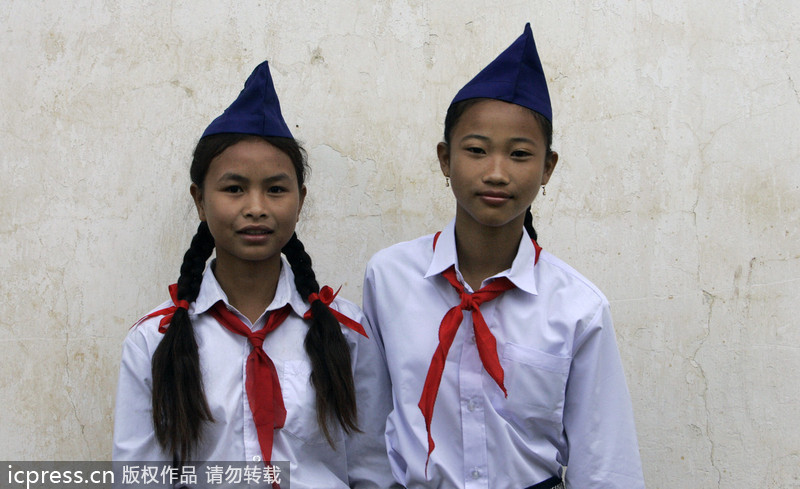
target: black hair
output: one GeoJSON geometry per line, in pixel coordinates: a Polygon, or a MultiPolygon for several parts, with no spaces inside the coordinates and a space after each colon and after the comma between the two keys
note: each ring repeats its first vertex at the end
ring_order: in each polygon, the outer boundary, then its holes
{"type": "MultiPolygon", "coordinates": [[[[450,105],[446,114],[444,128],[444,143],[450,146],[452,132],[460,119],[467,109],[479,102],[488,99],[484,98],[473,98],[460,101],[450,105]]],[[[538,123],[546,142],[545,161],[549,161],[552,155],[553,126],[551,121],[543,115],[531,109],[529,109],[538,123]]],[[[532,239],[537,240],[537,234],[533,226],[533,220],[530,206],[527,208],[524,222],[524,226],[532,239]]]]}
{"type": "MultiPolygon", "coordinates": [[[[180,307],[175,313],[164,336],[152,358],[153,390],[152,398],[154,427],[157,441],[163,448],[183,461],[189,460],[201,437],[203,424],[213,418],[204,392],[197,345],[188,311],[180,307]]],[[[330,419],[336,419],[346,432],[357,431],[357,411],[349,348],[337,320],[325,304],[318,300],[311,303],[312,319],[304,344],[312,365],[311,382],[315,389],[318,422],[328,442],[333,444],[328,425],[330,419]]],[[[195,149],[190,172],[191,181],[201,189],[212,160],[229,147],[244,140],[264,140],[289,156],[295,169],[299,187],[303,187],[308,170],[305,152],[296,140],[290,138],[270,137],[231,133],[211,135],[200,139],[195,149]]],[[[214,250],[214,240],[206,223],[201,222],[181,265],[177,295],[179,300],[194,302],[198,296],[206,263],[214,250]]],[[[298,236],[294,234],[282,250],[290,264],[295,277],[295,287],[304,299],[319,291],[311,260],[298,236]]]]}

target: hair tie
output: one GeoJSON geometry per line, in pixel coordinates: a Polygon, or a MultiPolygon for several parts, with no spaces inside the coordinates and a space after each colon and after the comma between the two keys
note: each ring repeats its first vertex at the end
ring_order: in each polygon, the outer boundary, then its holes
{"type": "MultiPolygon", "coordinates": [[[[311,293],[308,298],[308,302],[312,304],[318,300],[323,302],[326,306],[330,305],[338,294],[341,289],[341,287],[334,293],[331,287],[326,285],[322,287],[318,293],[311,293]]],[[[306,314],[306,315],[310,315],[310,309],[306,314]]],[[[309,318],[304,315],[305,320],[309,318]]]]}
{"type": "MultiPolygon", "coordinates": [[[[322,287],[318,293],[311,293],[307,298],[310,305],[317,301],[321,301],[328,309],[337,320],[341,324],[362,335],[369,338],[361,324],[344,315],[335,309],[330,307],[330,305],[338,294],[342,286],[334,293],[331,287],[326,285],[322,287]]],[[[308,320],[313,318],[313,313],[311,307],[303,316],[304,319],[308,320]]]]}
{"type": "Polygon", "coordinates": [[[136,327],[141,323],[146,320],[154,317],[163,316],[159,323],[159,332],[163,334],[167,331],[167,326],[171,321],[175,312],[179,309],[189,310],[190,306],[190,302],[186,300],[178,300],[177,295],[178,288],[177,284],[171,284],[169,287],[169,292],[174,305],[153,312],[139,319],[132,327],[136,327]]]}

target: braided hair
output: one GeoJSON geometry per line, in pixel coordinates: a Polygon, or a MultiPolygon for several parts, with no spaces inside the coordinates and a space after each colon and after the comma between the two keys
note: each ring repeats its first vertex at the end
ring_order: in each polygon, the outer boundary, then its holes
{"type": "MultiPolygon", "coordinates": [[[[350,350],[337,320],[326,305],[320,300],[311,303],[312,322],[303,343],[312,365],[311,381],[316,393],[317,420],[328,442],[333,446],[333,442],[327,422],[333,417],[346,432],[358,431],[354,381],[352,376],[350,350]]],[[[318,293],[320,288],[313,272],[311,259],[301,242],[294,233],[292,237],[282,250],[290,264],[295,277],[295,284],[298,291],[302,296],[307,297],[313,293],[318,293]]]]}
{"type": "MultiPolygon", "coordinates": [[[[157,441],[166,452],[172,453],[182,461],[189,460],[201,437],[204,422],[214,422],[204,391],[197,344],[188,311],[179,307],[174,314],[163,338],[153,355],[152,364],[153,388],[152,399],[153,423],[157,441]]],[[[329,419],[336,419],[346,432],[357,430],[356,401],[349,348],[337,320],[325,304],[317,300],[311,304],[312,320],[305,341],[305,348],[312,365],[311,381],[316,391],[317,418],[327,440],[333,444],[328,425],[329,419]]],[[[305,152],[295,139],[227,133],[211,135],[201,139],[196,146],[190,171],[191,182],[201,188],[213,159],[229,147],[244,140],[263,139],[289,156],[297,174],[298,186],[303,187],[307,170],[305,152]]],[[[214,240],[206,222],[201,222],[184,257],[177,285],[177,299],[193,303],[198,296],[206,263],[214,249],[214,240]]],[[[295,285],[299,293],[306,298],[319,291],[311,260],[300,240],[295,233],[283,249],[295,276],[295,285]]]]}
{"type": "MultiPolygon", "coordinates": [[[[481,98],[474,98],[460,101],[450,105],[446,114],[444,128],[444,143],[450,146],[452,132],[460,119],[466,110],[477,103],[487,99],[481,98]]],[[[540,113],[529,109],[538,123],[545,139],[546,144],[545,161],[549,161],[552,157],[553,153],[551,148],[553,136],[553,129],[552,122],[540,113]]],[[[533,226],[533,219],[530,205],[526,211],[524,222],[524,226],[530,237],[535,240],[537,239],[537,234],[533,226]]]]}
{"type": "MultiPolygon", "coordinates": [[[[164,449],[176,454],[184,461],[189,459],[193,448],[200,436],[203,422],[213,420],[204,392],[197,345],[188,311],[179,307],[175,312],[161,342],[154,353],[152,360],[153,388],[152,392],[153,422],[157,441],[164,449]]],[[[189,248],[185,254],[178,283],[177,299],[192,302],[198,297],[205,263],[214,249],[214,241],[206,222],[201,222],[189,248]]]]}

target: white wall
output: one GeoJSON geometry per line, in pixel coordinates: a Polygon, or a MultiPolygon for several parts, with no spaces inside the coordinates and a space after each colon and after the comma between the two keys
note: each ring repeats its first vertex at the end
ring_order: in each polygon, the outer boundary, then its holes
{"type": "Polygon", "coordinates": [[[437,230],[448,221],[455,207],[434,157],[446,108],[456,91],[531,23],[551,86],[560,163],[544,197],[534,204],[541,244],[576,267],[602,288],[610,299],[634,405],[648,488],[800,488],[800,331],[798,327],[800,272],[800,3],[793,0],[679,1],[568,0],[486,1],[179,1],[149,2],[4,0],[0,5],[0,171],[0,302],[0,459],[109,459],[115,385],[122,338],[134,320],[164,299],[197,221],[188,194],[189,155],[202,130],[235,96],[256,63],[269,58],[288,124],[307,147],[313,168],[308,204],[299,232],[314,257],[323,282],[344,286],[343,294],[359,302],[362,267],[373,252],[392,243],[437,230]]]}

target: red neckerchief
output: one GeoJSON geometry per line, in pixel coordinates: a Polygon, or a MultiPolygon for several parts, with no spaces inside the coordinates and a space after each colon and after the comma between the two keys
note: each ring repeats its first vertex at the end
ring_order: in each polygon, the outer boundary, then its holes
{"type": "MultiPolygon", "coordinates": [[[[481,361],[487,372],[507,396],[507,392],[504,386],[504,371],[498,359],[496,340],[485,321],[479,307],[483,303],[493,300],[504,292],[516,287],[507,277],[498,278],[479,290],[471,294],[467,293],[463,285],[458,281],[454,266],[450,266],[442,274],[459,294],[461,302],[449,310],[442,319],[439,329],[439,343],[431,360],[420,400],[418,405],[425,420],[428,442],[428,454],[426,465],[435,446],[431,433],[431,424],[434,406],[448,353],[463,318],[463,310],[471,311],[476,343],[481,361]]],[[[537,264],[541,249],[533,239],[535,250],[535,264],[537,264]]],[[[440,232],[434,236],[433,248],[435,248],[440,232]]]]}
{"type": "MultiPolygon", "coordinates": [[[[219,300],[208,312],[223,326],[232,332],[248,338],[253,348],[247,359],[246,374],[246,391],[256,427],[263,460],[267,464],[271,459],[272,449],[275,429],[281,429],[284,425],[287,413],[284,405],[280,383],[275,365],[263,349],[263,342],[267,334],[276,329],[291,314],[291,307],[287,304],[282,308],[270,313],[264,328],[254,332],[248,327],[219,300]]],[[[330,287],[324,285],[319,294],[313,293],[308,298],[309,303],[319,300],[325,304],[340,323],[367,337],[362,325],[333,309],[330,305],[336,296],[330,287]]],[[[310,308],[304,315],[304,319],[310,319],[312,316],[310,308]]],[[[272,486],[278,488],[277,483],[272,486]]]]}
{"type": "Polygon", "coordinates": [[[286,415],[278,374],[274,364],[262,347],[266,335],[278,327],[287,318],[292,310],[288,304],[282,308],[271,312],[264,327],[254,332],[223,304],[220,300],[208,312],[223,326],[234,333],[248,338],[253,347],[247,359],[246,368],[246,390],[255,425],[264,463],[268,464],[271,459],[274,431],[284,426],[286,415]]]}
{"type": "MultiPolygon", "coordinates": [[[[263,349],[263,342],[267,334],[275,329],[287,318],[291,311],[289,304],[271,313],[264,328],[255,333],[248,327],[219,300],[208,312],[223,326],[234,333],[248,338],[253,348],[247,359],[246,372],[246,391],[256,427],[263,460],[265,464],[270,462],[275,429],[282,428],[285,422],[286,412],[279,380],[274,364],[263,349]]],[[[340,323],[362,335],[368,337],[362,325],[349,317],[330,307],[338,292],[334,293],[329,286],[323,286],[319,293],[311,293],[308,299],[309,304],[319,299],[326,306],[340,323]]],[[[177,309],[182,308],[188,310],[190,305],[188,301],[177,299],[177,284],[168,286],[173,305],[150,313],[136,322],[134,326],[153,317],[164,316],[159,322],[159,332],[163,334],[177,309]]],[[[310,308],[303,316],[306,320],[311,319],[313,315],[310,308]]],[[[272,484],[275,489],[280,487],[276,484],[272,484]]]]}
{"type": "MultiPolygon", "coordinates": [[[[330,307],[330,305],[338,294],[341,288],[334,293],[331,287],[326,285],[322,287],[319,293],[313,293],[309,295],[308,300],[310,304],[319,299],[327,307],[339,323],[368,338],[366,332],[361,324],[341,313],[335,309],[330,307]]],[[[189,302],[185,300],[178,300],[177,295],[177,284],[170,284],[169,291],[174,305],[150,313],[138,320],[132,327],[135,327],[146,320],[154,317],[163,316],[159,323],[159,333],[165,333],[168,325],[177,309],[182,308],[188,310],[190,306],[189,302]]],[[[310,308],[302,317],[307,320],[313,318],[313,314],[310,308]]]]}

